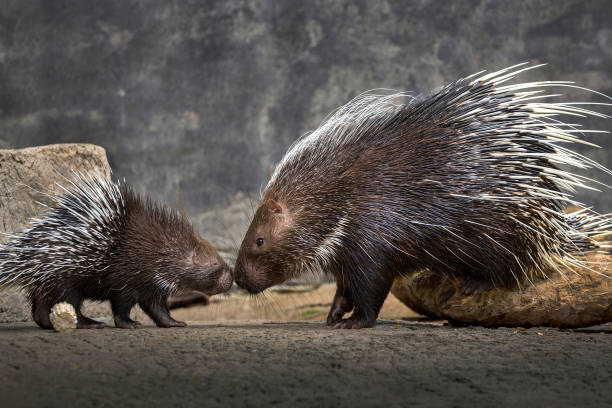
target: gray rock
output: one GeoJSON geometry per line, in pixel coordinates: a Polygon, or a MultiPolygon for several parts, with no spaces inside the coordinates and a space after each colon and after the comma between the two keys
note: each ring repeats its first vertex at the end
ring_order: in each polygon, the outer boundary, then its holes
{"type": "MultiPolygon", "coordinates": [[[[44,207],[39,204],[51,202],[45,195],[59,190],[56,183],[66,185],[65,177],[70,177],[73,171],[88,172],[93,171],[110,177],[110,170],[105,151],[102,147],[88,144],[56,144],[52,145],[13,150],[8,149],[0,150],[0,232],[9,233],[23,230],[27,227],[30,219],[40,214],[44,207]]],[[[6,235],[0,235],[0,241],[6,240],[6,235]]]]}
{"type": "MultiPolygon", "coordinates": [[[[14,150],[0,150],[0,233],[0,239],[7,240],[7,234],[20,231],[28,227],[31,218],[41,214],[45,208],[36,202],[49,203],[50,201],[46,195],[58,191],[57,184],[66,185],[65,177],[70,177],[73,171],[86,173],[92,171],[110,177],[110,169],[104,148],[88,144],[56,144],[52,145],[14,150]]],[[[10,322],[31,320],[30,307],[24,294],[18,289],[0,290],[0,322],[10,322]]],[[[106,304],[87,302],[85,309],[91,315],[110,315],[110,307],[106,304]]]]}

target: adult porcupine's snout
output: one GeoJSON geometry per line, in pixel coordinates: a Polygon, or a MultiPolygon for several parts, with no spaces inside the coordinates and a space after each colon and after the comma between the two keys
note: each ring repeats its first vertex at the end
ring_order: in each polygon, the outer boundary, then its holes
{"type": "Polygon", "coordinates": [[[234,272],[234,277],[237,285],[241,288],[251,293],[257,293],[261,291],[256,283],[256,281],[252,279],[249,279],[249,277],[256,276],[255,270],[251,264],[247,262],[240,262],[236,264],[234,272]]]}

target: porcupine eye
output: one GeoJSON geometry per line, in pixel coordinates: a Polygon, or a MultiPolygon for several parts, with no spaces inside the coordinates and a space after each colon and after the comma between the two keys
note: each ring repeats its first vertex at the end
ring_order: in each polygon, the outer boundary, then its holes
{"type": "Polygon", "coordinates": [[[264,244],[264,239],[260,237],[256,241],[257,246],[260,247],[264,244]]]}

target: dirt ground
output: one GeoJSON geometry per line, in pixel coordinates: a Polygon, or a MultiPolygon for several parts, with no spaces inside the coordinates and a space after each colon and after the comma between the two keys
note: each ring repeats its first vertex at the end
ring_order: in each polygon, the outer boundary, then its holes
{"type": "Polygon", "coordinates": [[[440,321],[422,320],[392,297],[387,301],[376,328],[360,330],[333,330],[322,324],[334,287],[325,286],[316,291],[300,294],[270,294],[267,300],[238,297],[216,298],[212,305],[172,311],[175,318],[188,320],[189,327],[176,329],[159,329],[149,325],[136,331],[110,328],[59,333],[41,330],[29,322],[0,324],[0,407],[88,407],[184,406],[216,407],[239,406],[336,407],[375,406],[438,407],[509,406],[568,407],[610,406],[612,399],[612,324],[579,330],[451,327],[440,321]],[[265,320],[253,320],[256,315],[265,320]]]}
{"type": "MultiPolygon", "coordinates": [[[[171,313],[176,320],[191,321],[259,320],[276,321],[293,321],[297,320],[320,321],[326,319],[335,291],[335,284],[324,284],[314,290],[299,292],[285,292],[267,291],[262,295],[255,296],[231,294],[227,295],[218,295],[213,297],[213,303],[207,306],[178,309],[171,313]]],[[[379,315],[380,319],[399,319],[421,317],[390,294],[384,304],[379,315]]]]}

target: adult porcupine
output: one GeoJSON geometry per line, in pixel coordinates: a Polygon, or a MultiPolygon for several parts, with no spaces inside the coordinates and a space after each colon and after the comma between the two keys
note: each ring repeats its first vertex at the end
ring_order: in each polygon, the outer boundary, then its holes
{"type": "Polygon", "coordinates": [[[408,100],[403,93],[360,95],[331,115],[317,130],[299,139],[288,151],[273,174],[241,246],[234,272],[237,285],[255,293],[304,271],[324,270],[336,276],[337,290],[327,323],[343,328],[372,327],[395,276],[424,268],[461,279],[464,293],[477,293],[494,285],[508,287],[543,276],[563,265],[581,264],[580,254],[602,247],[593,238],[604,233],[611,221],[589,210],[563,213],[575,186],[584,187],[589,179],[560,169],[559,165],[604,168],[591,160],[560,145],[565,142],[587,143],[578,139],[576,125],[559,121],[558,115],[604,115],[581,108],[579,103],[548,103],[541,101],[543,89],[552,86],[575,86],[570,82],[545,81],[510,85],[504,84],[526,69],[522,64],[486,75],[476,74],[451,84],[431,94],[408,100]],[[343,320],[343,315],[353,309],[352,317],[343,320]]]}
{"type": "Polygon", "coordinates": [[[80,308],[84,299],[110,300],[116,327],[135,328],[140,324],[130,319],[130,310],[137,303],[159,327],[185,326],[170,317],[166,303],[169,295],[190,290],[211,294],[227,291],[232,283],[231,271],[212,245],[199,236],[184,216],[147,198],[143,199],[124,184],[116,183],[97,175],[87,176],[76,174],[73,180],[67,180],[67,188],[60,186],[64,191],[63,195],[53,196],[54,203],[42,217],[33,220],[31,228],[13,236],[11,241],[0,246],[0,287],[15,286],[23,288],[31,300],[33,317],[37,324],[44,328],[50,328],[49,312],[52,305],[63,301],[72,304],[77,312],[77,328],[97,328],[105,325],[81,315],[80,308]]]}

